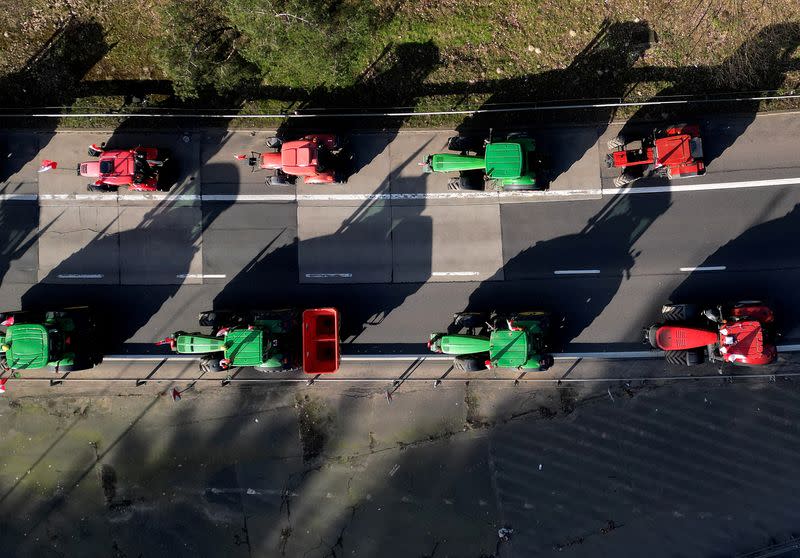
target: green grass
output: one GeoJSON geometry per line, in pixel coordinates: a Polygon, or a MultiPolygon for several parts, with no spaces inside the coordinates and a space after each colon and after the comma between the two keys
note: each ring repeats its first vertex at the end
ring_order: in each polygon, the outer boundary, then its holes
{"type": "MultiPolygon", "coordinates": [[[[556,99],[610,97],[644,101],[654,95],[753,90],[791,91],[800,87],[800,3],[789,0],[725,0],[702,2],[686,0],[644,4],[637,0],[608,0],[602,3],[579,0],[492,0],[374,0],[319,1],[310,4],[299,0],[132,0],[120,15],[120,4],[109,0],[63,2],[0,0],[0,89],[2,105],[68,105],[74,111],[123,107],[124,96],[84,90],[88,82],[102,84],[119,80],[172,80],[183,99],[152,95],[149,106],[238,107],[244,112],[277,112],[301,106],[410,106],[422,110],[478,107],[484,103],[535,102],[556,99]],[[44,63],[35,53],[70,20],[87,28],[58,50],[52,48],[44,63]],[[659,38],[642,52],[629,42],[644,28],[659,38]],[[93,45],[102,47],[101,57],[92,59],[93,45]]],[[[461,117],[411,118],[410,125],[454,125],[461,117]]],[[[117,119],[84,121],[65,119],[64,125],[109,126],[117,119]]],[[[264,121],[239,119],[235,124],[264,126],[264,121]]],[[[764,105],[764,109],[795,105],[783,102],[764,105]]]]}

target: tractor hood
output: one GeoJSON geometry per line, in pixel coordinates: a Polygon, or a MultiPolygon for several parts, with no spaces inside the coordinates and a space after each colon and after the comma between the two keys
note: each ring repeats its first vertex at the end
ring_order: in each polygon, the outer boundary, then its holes
{"type": "Polygon", "coordinates": [[[48,363],[49,353],[49,346],[47,329],[43,325],[35,324],[10,325],[7,330],[3,346],[8,348],[5,352],[8,365],[10,369],[36,369],[44,367],[48,363]]]}
{"type": "Polygon", "coordinates": [[[655,339],[657,347],[663,350],[687,350],[712,345],[718,342],[720,334],[716,331],[711,331],[699,328],[676,325],[665,325],[658,328],[655,334],[655,339]]]}
{"type": "Polygon", "coordinates": [[[490,340],[485,337],[460,334],[446,335],[448,334],[433,334],[429,343],[431,350],[435,352],[452,355],[465,355],[488,352],[490,345],[490,340]]]}
{"type": "Polygon", "coordinates": [[[260,168],[265,169],[280,169],[282,166],[282,160],[281,153],[277,152],[266,152],[261,154],[260,168]]]}
{"type": "Polygon", "coordinates": [[[80,176],[87,177],[91,177],[95,178],[100,176],[100,161],[88,161],[80,164],[79,168],[79,172],[80,176]]]}
{"type": "Polygon", "coordinates": [[[428,156],[423,164],[423,169],[425,173],[440,172],[455,172],[475,170],[483,170],[487,166],[483,157],[467,155],[451,154],[444,154],[434,154],[428,156]]]}

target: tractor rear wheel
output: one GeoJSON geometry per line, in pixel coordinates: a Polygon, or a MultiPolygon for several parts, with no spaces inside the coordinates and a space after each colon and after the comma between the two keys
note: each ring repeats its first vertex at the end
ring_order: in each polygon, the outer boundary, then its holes
{"type": "Polygon", "coordinates": [[[285,174],[279,172],[274,175],[267,178],[266,181],[268,186],[284,186],[290,183],[285,174]]]}
{"type": "Polygon", "coordinates": [[[479,372],[487,369],[484,358],[473,355],[464,355],[462,356],[456,356],[454,360],[454,365],[457,370],[468,372],[479,372]]]}
{"type": "Polygon", "coordinates": [[[607,145],[609,151],[615,151],[619,150],[625,146],[627,142],[623,136],[618,135],[608,140],[607,145]]]}
{"type": "Polygon", "coordinates": [[[454,314],[453,324],[460,329],[462,328],[467,329],[475,329],[480,328],[486,325],[487,317],[486,313],[476,312],[462,312],[454,314]]]}
{"type": "Polygon", "coordinates": [[[613,182],[614,186],[619,188],[629,184],[640,178],[638,175],[626,169],[618,177],[614,178],[613,182]]]}
{"type": "Polygon", "coordinates": [[[285,371],[289,369],[282,366],[254,366],[254,369],[259,372],[268,373],[275,373],[285,371]]]}
{"type": "Polygon", "coordinates": [[[534,184],[533,185],[519,184],[509,184],[501,187],[505,191],[528,191],[539,190],[540,188],[534,184]]]}
{"type": "Polygon", "coordinates": [[[698,316],[700,311],[698,306],[694,304],[669,304],[662,306],[661,313],[662,319],[667,322],[671,322],[688,321],[692,320],[698,316]]]}

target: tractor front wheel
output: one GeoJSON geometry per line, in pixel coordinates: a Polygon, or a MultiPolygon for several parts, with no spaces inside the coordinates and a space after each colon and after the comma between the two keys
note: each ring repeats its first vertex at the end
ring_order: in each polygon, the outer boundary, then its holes
{"type": "Polygon", "coordinates": [[[454,326],[460,329],[475,329],[480,328],[486,325],[487,318],[486,314],[478,312],[462,312],[454,314],[453,321],[454,326]]]}
{"type": "Polygon", "coordinates": [[[690,321],[698,316],[700,311],[698,306],[694,304],[669,304],[662,306],[661,313],[662,321],[671,322],[690,321]]]}
{"type": "Polygon", "coordinates": [[[478,372],[486,370],[485,358],[478,357],[474,355],[465,355],[463,356],[456,356],[454,360],[454,365],[457,370],[468,372],[478,372]]]}
{"type": "Polygon", "coordinates": [[[225,370],[221,363],[221,357],[218,355],[206,355],[201,358],[199,364],[199,368],[201,372],[221,372],[225,370]]]}
{"type": "Polygon", "coordinates": [[[280,149],[283,143],[283,140],[276,136],[274,136],[266,139],[265,143],[268,148],[275,149],[280,149]]]}
{"type": "Polygon", "coordinates": [[[693,366],[701,364],[703,361],[703,353],[702,349],[691,349],[693,350],[671,351],[665,351],[665,358],[667,363],[684,366],[693,366]]]}

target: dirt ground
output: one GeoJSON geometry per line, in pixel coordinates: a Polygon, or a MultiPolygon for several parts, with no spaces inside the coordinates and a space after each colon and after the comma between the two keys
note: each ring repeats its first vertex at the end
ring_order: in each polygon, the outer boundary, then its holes
{"type": "Polygon", "coordinates": [[[430,557],[547,556],[732,556],[782,543],[796,536],[798,513],[797,451],[800,392],[794,382],[726,383],[683,383],[629,390],[537,390],[457,385],[402,387],[388,403],[384,391],[326,388],[233,388],[186,392],[179,403],[155,391],[137,395],[4,397],[0,402],[4,431],[0,444],[0,509],[4,519],[0,531],[7,555],[66,556],[85,554],[112,556],[426,556],[430,557]],[[497,538],[502,526],[515,530],[508,542],[497,538]]]}

